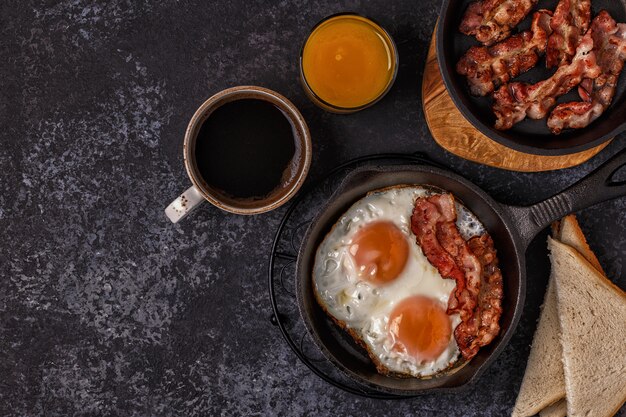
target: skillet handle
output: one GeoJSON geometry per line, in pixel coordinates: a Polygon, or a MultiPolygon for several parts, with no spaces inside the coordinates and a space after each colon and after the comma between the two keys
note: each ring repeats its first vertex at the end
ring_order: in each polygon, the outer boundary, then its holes
{"type": "Polygon", "coordinates": [[[620,168],[626,167],[626,148],[612,157],[594,171],[570,187],[548,199],[527,207],[510,206],[506,207],[520,234],[525,248],[539,232],[555,220],[559,220],[566,215],[589,207],[604,201],[626,196],[626,180],[617,181],[612,178],[620,168]]]}

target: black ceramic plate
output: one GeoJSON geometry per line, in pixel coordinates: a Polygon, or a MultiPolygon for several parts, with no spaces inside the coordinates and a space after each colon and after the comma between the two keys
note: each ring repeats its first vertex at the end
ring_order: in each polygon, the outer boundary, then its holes
{"type": "MultiPolygon", "coordinates": [[[[467,7],[473,1],[467,0],[444,0],[439,20],[437,34],[437,54],[444,83],[454,102],[465,117],[481,132],[502,145],[524,152],[541,155],[564,155],[579,152],[599,145],[626,129],[626,75],[622,73],[612,105],[603,115],[586,128],[566,130],[559,135],[553,135],[547,127],[545,119],[539,120],[526,119],[507,131],[500,131],[493,128],[495,117],[491,109],[492,98],[488,97],[475,97],[470,94],[465,77],[456,73],[456,64],[462,56],[471,46],[480,44],[473,38],[460,33],[458,27],[467,7]]],[[[606,9],[618,23],[626,23],[626,0],[592,0],[592,19],[601,10],[606,9]]],[[[536,67],[514,80],[533,83],[548,78],[556,69],[545,69],[545,59],[541,58],[536,67]]],[[[534,10],[545,9],[554,10],[558,0],[540,0],[534,10]]],[[[580,100],[575,88],[570,93],[560,98],[558,103],[580,100]]],[[[517,31],[527,30],[530,26],[532,17],[532,13],[518,26],[517,31]]]]}

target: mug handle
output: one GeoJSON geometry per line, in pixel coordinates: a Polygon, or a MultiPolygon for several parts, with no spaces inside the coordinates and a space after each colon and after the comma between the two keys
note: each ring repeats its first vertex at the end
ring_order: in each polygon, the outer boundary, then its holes
{"type": "Polygon", "coordinates": [[[193,185],[189,188],[170,204],[165,210],[166,215],[172,223],[176,223],[181,220],[206,201],[198,189],[193,185]]]}

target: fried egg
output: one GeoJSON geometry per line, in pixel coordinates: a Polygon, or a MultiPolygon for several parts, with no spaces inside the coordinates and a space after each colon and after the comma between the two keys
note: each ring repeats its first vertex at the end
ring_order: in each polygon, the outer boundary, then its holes
{"type": "MultiPolygon", "coordinates": [[[[416,199],[433,193],[419,186],[400,186],[372,192],[354,204],[337,222],[318,248],[313,269],[313,284],[317,300],[324,310],[362,342],[379,369],[387,373],[395,373],[421,377],[433,375],[453,365],[459,357],[459,350],[452,332],[461,321],[458,314],[446,315],[448,299],[456,284],[454,280],[442,278],[438,271],[425,257],[411,230],[410,221],[416,199]]],[[[458,205],[458,227],[465,239],[483,232],[482,226],[471,212],[458,205]]]]}

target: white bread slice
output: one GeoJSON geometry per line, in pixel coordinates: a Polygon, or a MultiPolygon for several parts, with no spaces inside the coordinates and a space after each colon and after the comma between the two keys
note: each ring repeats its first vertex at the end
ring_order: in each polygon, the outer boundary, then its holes
{"type": "Polygon", "coordinates": [[[574,214],[570,214],[564,218],[553,227],[553,232],[556,231],[553,235],[553,237],[561,242],[574,248],[594,266],[601,273],[606,276],[596,256],[589,246],[585,237],[574,214]]]}
{"type": "Polygon", "coordinates": [[[617,412],[626,399],[626,294],[605,277],[588,261],[571,247],[548,237],[548,244],[551,254],[552,268],[557,296],[557,308],[562,334],[563,363],[566,389],[568,416],[602,417],[611,416],[617,412]]]}
{"type": "MultiPolygon", "coordinates": [[[[595,254],[591,249],[581,228],[574,213],[566,216],[561,221],[556,222],[552,225],[553,235],[555,239],[574,248],[600,272],[606,276],[600,263],[595,254]]],[[[567,414],[567,403],[565,397],[553,405],[547,407],[539,413],[541,417],[565,417],[567,414]]],[[[556,304],[556,292],[554,292],[552,297],[545,302],[552,302],[556,304]]]]}
{"type": "Polygon", "coordinates": [[[558,318],[556,300],[556,289],[553,276],[551,275],[548,284],[537,328],[533,340],[532,345],[525,372],[515,406],[512,413],[512,417],[527,417],[535,415],[541,410],[565,397],[565,387],[562,360],[561,362],[562,352],[560,340],[560,326],[558,318]]]}
{"type": "MultiPolygon", "coordinates": [[[[562,350],[560,340],[560,327],[556,305],[557,301],[553,275],[551,274],[544,300],[538,325],[533,339],[533,343],[524,376],[512,415],[514,417],[527,417],[535,414],[541,410],[541,417],[552,417],[564,416],[566,411],[565,394],[565,383],[563,375],[562,356],[562,350]]],[[[600,271],[602,269],[595,255],[589,246],[574,214],[565,217],[559,222],[553,223],[552,228],[553,236],[576,249],[600,271]]]]}
{"type": "Polygon", "coordinates": [[[565,417],[567,414],[567,403],[564,397],[556,403],[543,409],[539,414],[540,417],[565,417]]]}

